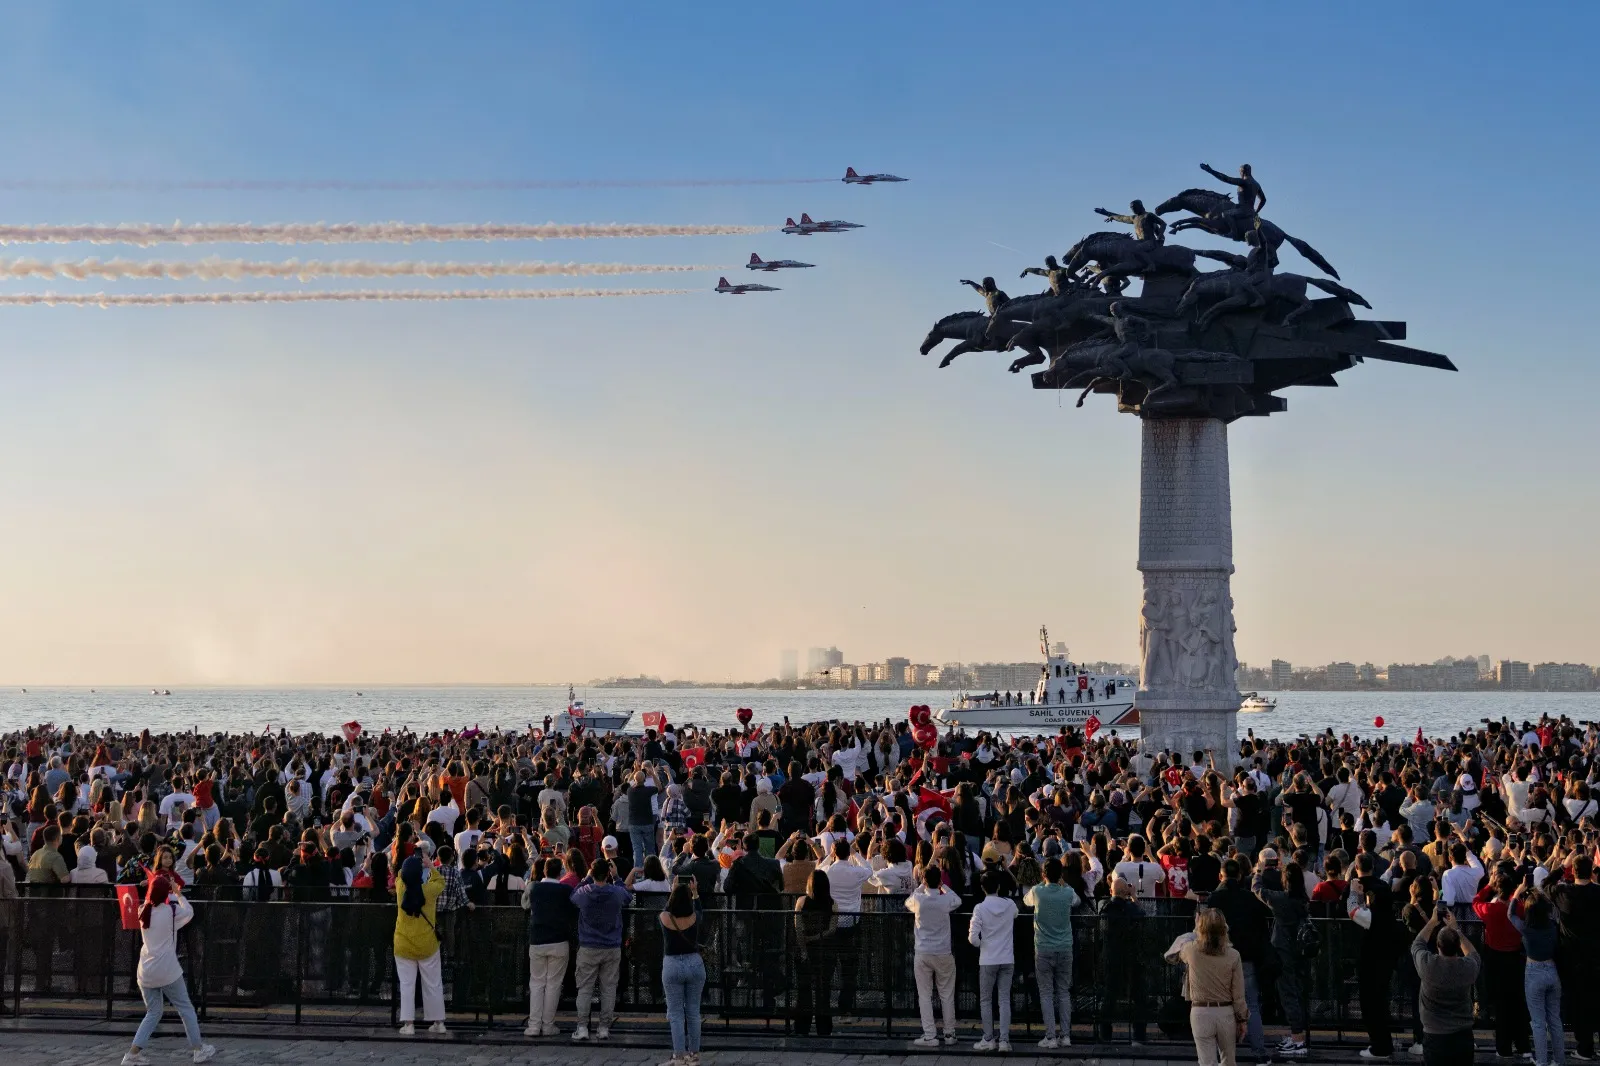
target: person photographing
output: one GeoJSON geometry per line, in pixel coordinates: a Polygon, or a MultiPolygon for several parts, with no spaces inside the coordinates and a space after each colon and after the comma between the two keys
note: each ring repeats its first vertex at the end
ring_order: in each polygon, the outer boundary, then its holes
{"type": "Polygon", "coordinates": [[[1410,952],[1420,983],[1419,1004],[1424,1034],[1424,1066],[1470,1066],[1475,1056],[1473,1033],[1474,1009],[1474,988],[1481,969],[1481,959],[1458,928],[1456,919],[1447,904],[1441,902],[1428,922],[1411,943],[1410,952]]]}
{"type": "Polygon", "coordinates": [[[146,1013],[133,1038],[131,1047],[122,1060],[122,1066],[148,1066],[151,1060],[143,1052],[164,1012],[164,1002],[172,1003],[182,1021],[195,1063],[205,1063],[215,1056],[217,1048],[203,1042],[195,1010],[188,994],[177,950],[177,934],[194,916],[193,908],[182,895],[181,888],[164,876],[156,876],[151,879],[145,903],[139,911],[141,946],[135,977],[146,1006],[146,1013]]]}

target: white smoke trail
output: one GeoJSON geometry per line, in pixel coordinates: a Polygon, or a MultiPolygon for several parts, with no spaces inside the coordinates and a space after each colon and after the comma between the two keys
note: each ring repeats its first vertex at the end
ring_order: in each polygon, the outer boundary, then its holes
{"type": "Polygon", "coordinates": [[[45,261],[36,259],[0,259],[0,279],[63,278],[86,281],[91,278],[162,280],[310,279],[324,277],[373,278],[423,277],[430,278],[474,278],[572,276],[603,276],[724,270],[729,268],[706,265],[595,263],[524,261],[493,263],[431,262],[427,261],[311,260],[259,261],[210,257],[196,261],[131,260],[119,258],[45,261]]]}
{"type": "Polygon", "coordinates": [[[775,227],[746,225],[609,223],[543,224],[487,223],[443,224],[391,222],[379,223],[316,223],[121,224],[117,225],[0,225],[0,244],[41,243],[86,243],[146,246],[164,243],[191,245],[212,243],[283,244],[320,243],[408,243],[426,241],[480,241],[744,235],[769,232],[775,227]]]}
{"type": "Polygon", "coordinates": [[[424,302],[482,300],[533,300],[567,298],[593,298],[688,294],[696,291],[688,289],[533,289],[529,290],[375,290],[154,294],[0,294],[0,306],[94,306],[105,308],[120,306],[172,306],[196,304],[261,304],[327,302],[424,302]]]}
{"type": "Polygon", "coordinates": [[[682,188],[748,186],[776,186],[838,182],[839,178],[714,178],[710,179],[478,180],[342,180],[338,179],[268,180],[201,180],[123,179],[92,180],[0,179],[0,191],[89,192],[242,191],[524,191],[605,188],[682,188]]]}

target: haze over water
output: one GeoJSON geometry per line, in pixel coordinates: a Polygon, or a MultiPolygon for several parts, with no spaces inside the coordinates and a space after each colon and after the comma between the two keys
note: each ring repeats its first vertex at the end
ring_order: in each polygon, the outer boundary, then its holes
{"type": "MultiPolygon", "coordinates": [[[[471,727],[521,729],[565,708],[566,688],[554,686],[408,687],[352,688],[230,689],[175,689],[169,697],[129,688],[11,689],[0,694],[0,732],[48,722],[85,729],[258,732],[265,728],[333,732],[344,722],[357,719],[369,731],[406,727],[420,731],[471,727]]],[[[1428,736],[1448,735],[1479,724],[1482,718],[1535,719],[1542,714],[1565,715],[1577,721],[1600,720],[1600,693],[1398,692],[1374,693],[1297,691],[1278,693],[1278,711],[1239,716],[1239,731],[1280,738],[1325,730],[1410,739],[1420,726],[1428,736]],[[1386,719],[1382,731],[1372,728],[1376,715],[1386,719]]],[[[665,711],[669,722],[726,728],[736,726],[734,710],[742,705],[755,709],[755,722],[838,720],[902,720],[911,703],[949,704],[949,693],[932,690],[862,690],[794,691],[698,689],[579,689],[591,709],[635,712],[634,728],[645,710],[665,711]]]]}

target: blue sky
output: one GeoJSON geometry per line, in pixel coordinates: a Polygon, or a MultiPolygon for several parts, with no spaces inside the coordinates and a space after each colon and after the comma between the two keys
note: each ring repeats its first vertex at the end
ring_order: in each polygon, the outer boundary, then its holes
{"type": "MultiPolygon", "coordinates": [[[[1408,320],[1413,344],[1454,357],[1460,375],[1370,363],[1342,376],[1340,389],[1292,393],[1289,412],[1232,429],[1239,648],[1246,661],[1412,660],[1472,652],[1540,660],[1600,659],[1595,350],[1584,333],[1595,267],[1583,219],[1596,182],[1594,15],[1588,7],[1184,5],[975,9],[969,5],[514,5],[448,11],[424,4],[276,5],[247,10],[184,3],[149,9],[42,6],[0,14],[0,117],[9,138],[0,179],[648,179],[836,177],[847,164],[911,176],[904,186],[795,185],[492,192],[6,192],[11,222],[404,220],[778,223],[803,211],[867,224],[849,235],[353,248],[9,248],[4,255],[303,256],[741,263],[751,251],[818,263],[771,296],[455,305],[5,310],[7,387],[0,389],[0,678],[25,683],[555,680],[637,671],[709,678],[773,673],[779,648],[837,643],[853,661],[901,653],[923,661],[1025,657],[1041,621],[1085,656],[1132,659],[1136,642],[1137,425],[1103,400],[1075,411],[979,353],[939,371],[915,349],[934,318],[975,304],[956,279],[993,274],[1019,293],[1018,271],[1097,226],[1092,207],[1158,200],[1249,160],[1268,191],[1272,220],[1316,245],[1381,317],[1408,320]]],[[[188,291],[198,284],[5,282],[0,291],[188,291]]]]}

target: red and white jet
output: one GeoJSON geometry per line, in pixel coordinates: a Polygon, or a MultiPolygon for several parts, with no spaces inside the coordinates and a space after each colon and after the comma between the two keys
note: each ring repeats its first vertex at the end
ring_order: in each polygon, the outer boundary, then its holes
{"type": "Polygon", "coordinates": [[[861,224],[857,224],[838,220],[833,220],[818,222],[811,219],[808,214],[803,213],[800,222],[796,223],[793,218],[788,218],[781,232],[798,235],[811,235],[817,233],[825,233],[842,232],[849,229],[862,228],[861,224]]]}
{"type": "Polygon", "coordinates": [[[781,269],[800,268],[809,268],[815,265],[794,260],[783,259],[767,261],[762,259],[753,252],[747,265],[747,269],[771,272],[781,269]]]}
{"type": "Polygon", "coordinates": [[[857,174],[853,167],[847,167],[846,175],[842,178],[843,183],[868,185],[880,182],[903,182],[909,179],[885,173],[864,175],[857,174]]]}
{"type": "Polygon", "coordinates": [[[730,284],[725,277],[721,277],[714,291],[721,293],[739,295],[751,292],[780,291],[778,288],[760,284],[730,284]]]}

